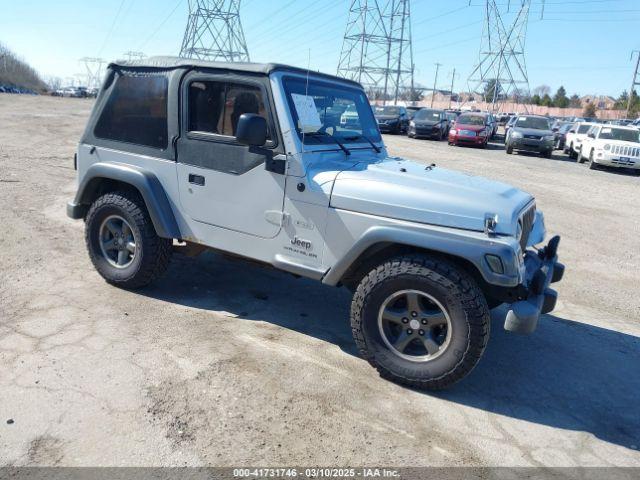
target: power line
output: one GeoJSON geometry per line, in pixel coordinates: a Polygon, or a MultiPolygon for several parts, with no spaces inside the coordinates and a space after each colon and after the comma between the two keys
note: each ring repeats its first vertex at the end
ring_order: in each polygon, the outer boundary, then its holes
{"type": "Polygon", "coordinates": [[[112,34],[126,0],[121,0],[118,9],[114,18],[101,47],[99,50],[98,55],[99,56],[101,55],[109,40],[112,34]]]}
{"type": "Polygon", "coordinates": [[[166,17],[159,23],[157,27],[149,36],[145,41],[140,44],[139,48],[142,49],[162,28],[169,20],[177,10],[184,2],[186,0],[179,0],[174,7],[166,17]]]}

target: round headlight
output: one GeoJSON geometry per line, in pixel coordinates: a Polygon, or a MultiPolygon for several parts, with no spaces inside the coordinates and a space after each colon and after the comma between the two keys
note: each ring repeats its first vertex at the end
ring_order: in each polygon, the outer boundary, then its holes
{"type": "Polygon", "coordinates": [[[456,135],[457,134],[457,130],[455,129],[451,129],[449,133],[453,135],[456,135]]]}
{"type": "Polygon", "coordinates": [[[605,144],[604,149],[604,150],[609,151],[611,149],[611,145],[609,144],[605,144]]]}

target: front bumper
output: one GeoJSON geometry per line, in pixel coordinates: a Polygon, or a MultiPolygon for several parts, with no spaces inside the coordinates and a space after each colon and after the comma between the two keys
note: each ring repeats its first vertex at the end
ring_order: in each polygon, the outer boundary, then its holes
{"type": "Polygon", "coordinates": [[[510,144],[514,150],[523,151],[533,152],[538,153],[544,153],[548,152],[553,151],[554,145],[554,141],[549,141],[526,139],[513,139],[510,144]]]}
{"type": "Polygon", "coordinates": [[[388,133],[398,131],[402,128],[400,126],[398,122],[394,123],[379,123],[378,126],[381,133],[388,133]]]}
{"type": "Polygon", "coordinates": [[[488,140],[486,136],[469,136],[456,134],[454,135],[450,134],[448,139],[449,143],[456,145],[467,145],[480,146],[486,144],[488,140]]]}
{"type": "Polygon", "coordinates": [[[640,158],[636,157],[627,157],[619,155],[614,155],[598,153],[593,160],[598,164],[613,167],[618,167],[634,169],[640,169],[640,158]]]}
{"type": "Polygon", "coordinates": [[[409,133],[417,137],[425,137],[432,138],[441,136],[443,134],[441,129],[437,126],[417,126],[413,127],[409,127],[409,133]]]}
{"type": "Polygon", "coordinates": [[[558,262],[558,248],[561,237],[557,236],[550,240],[546,247],[537,252],[530,250],[525,254],[526,278],[525,283],[527,294],[526,298],[511,304],[504,325],[505,330],[517,333],[528,334],[536,330],[538,320],[541,314],[549,313],[555,308],[557,300],[557,292],[548,286],[552,283],[559,282],[563,277],[565,269],[564,265],[558,262]]]}

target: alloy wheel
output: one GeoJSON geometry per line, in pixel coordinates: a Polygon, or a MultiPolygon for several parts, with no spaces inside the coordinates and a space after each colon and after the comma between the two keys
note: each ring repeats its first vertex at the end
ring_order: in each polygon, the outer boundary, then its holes
{"type": "Polygon", "coordinates": [[[380,334],[387,347],[396,355],[406,360],[417,362],[426,362],[431,361],[440,356],[449,345],[452,333],[452,325],[448,313],[441,303],[429,294],[416,290],[401,290],[388,297],[381,305],[378,317],[378,325],[380,334]]]}
{"type": "Polygon", "coordinates": [[[104,220],[101,225],[99,231],[99,239],[101,251],[103,255],[110,265],[117,268],[126,268],[133,262],[137,251],[137,241],[129,223],[122,217],[118,215],[111,215],[104,220]]]}

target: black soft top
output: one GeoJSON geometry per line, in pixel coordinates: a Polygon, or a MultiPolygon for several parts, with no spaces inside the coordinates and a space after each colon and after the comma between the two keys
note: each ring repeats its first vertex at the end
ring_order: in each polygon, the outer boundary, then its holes
{"type": "MultiPolygon", "coordinates": [[[[115,67],[135,69],[137,68],[167,70],[167,69],[190,68],[207,68],[232,72],[254,73],[268,75],[277,71],[281,71],[307,75],[308,71],[306,69],[275,63],[261,63],[239,62],[235,63],[227,62],[216,62],[171,56],[156,56],[138,60],[117,60],[109,64],[109,67],[115,67]]],[[[315,77],[322,77],[334,81],[346,82],[358,87],[362,88],[360,84],[351,80],[309,70],[309,74],[315,77]]]]}

